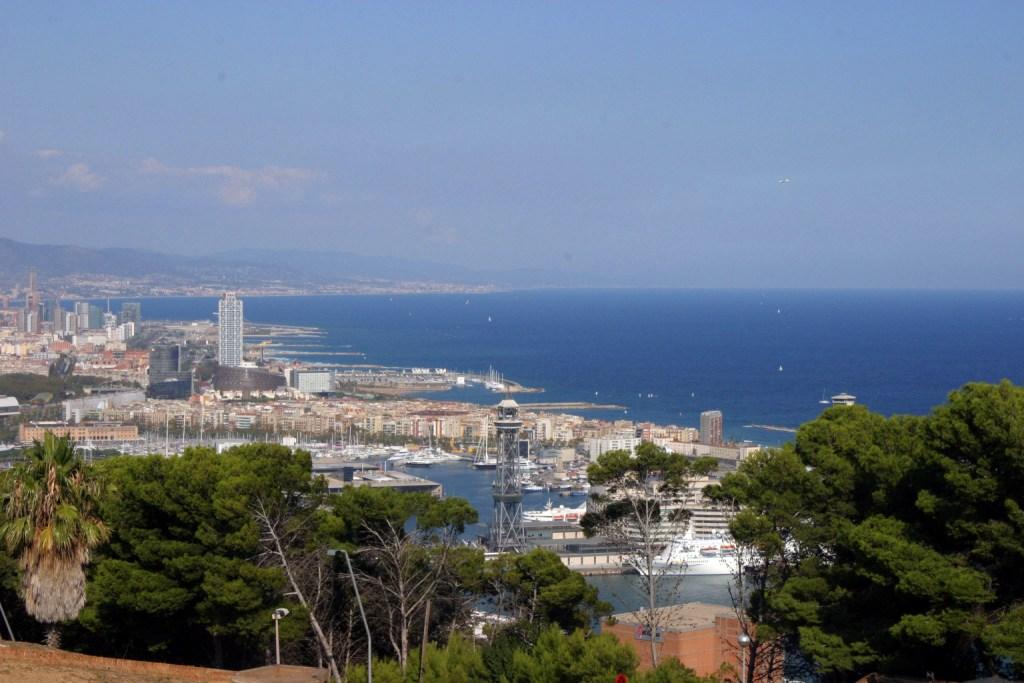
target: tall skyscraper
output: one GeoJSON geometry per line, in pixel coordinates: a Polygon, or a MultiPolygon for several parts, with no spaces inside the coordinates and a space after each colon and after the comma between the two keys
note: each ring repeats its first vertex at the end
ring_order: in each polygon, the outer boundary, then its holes
{"type": "Polygon", "coordinates": [[[37,272],[34,268],[30,268],[28,274],[28,290],[26,294],[26,310],[33,311],[41,304],[41,299],[38,290],[38,279],[37,272]]]}
{"type": "Polygon", "coordinates": [[[120,323],[134,322],[137,328],[141,322],[141,302],[123,302],[121,305],[120,317],[119,319],[120,323]]]}
{"type": "Polygon", "coordinates": [[[722,412],[718,410],[705,411],[700,414],[700,442],[704,444],[718,446],[723,444],[724,421],[722,412]]]}
{"type": "Polygon", "coordinates": [[[230,367],[237,367],[241,365],[243,356],[243,303],[234,292],[226,292],[221,297],[218,307],[218,335],[219,339],[218,360],[220,365],[230,367]]]}

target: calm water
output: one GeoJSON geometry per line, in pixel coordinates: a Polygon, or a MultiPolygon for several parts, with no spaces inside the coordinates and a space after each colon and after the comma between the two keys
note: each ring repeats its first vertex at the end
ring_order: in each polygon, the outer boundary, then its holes
{"type": "MultiPolygon", "coordinates": [[[[433,466],[428,470],[416,470],[411,473],[442,483],[446,495],[457,495],[465,498],[480,512],[480,522],[466,531],[466,537],[486,536],[488,523],[492,517],[491,483],[493,472],[476,470],[466,463],[446,463],[433,466]]],[[[710,576],[697,576],[681,578],[666,577],[662,582],[659,598],[661,604],[677,604],[680,600],[708,602],[718,604],[731,605],[728,589],[728,577],[710,576]]],[[[635,576],[588,576],[588,581],[599,589],[601,598],[609,602],[616,613],[634,610],[646,600],[635,576]]],[[[575,497],[561,497],[543,492],[524,494],[524,509],[541,509],[550,498],[553,505],[564,504],[568,506],[578,506],[584,499],[575,497]]]]}

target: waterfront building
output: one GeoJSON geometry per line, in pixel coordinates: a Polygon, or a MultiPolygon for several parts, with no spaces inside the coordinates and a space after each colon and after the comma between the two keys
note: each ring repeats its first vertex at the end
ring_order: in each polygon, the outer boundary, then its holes
{"type": "Polygon", "coordinates": [[[218,305],[218,361],[221,366],[230,367],[241,367],[243,357],[243,303],[234,292],[227,292],[222,295],[218,305]]]}
{"type": "Polygon", "coordinates": [[[138,439],[138,428],[134,425],[127,425],[108,423],[99,423],[72,425],[65,422],[32,422],[19,425],[19,443],[28,444],[36,440],[42,440],[48,431],[59,437],[68,437],[77,442],[102,442],[129,441],[138,439]]]}
{"type": "Polygon", "coordinates": [[[751,453],[761,450],[761,446],[751,442],[743,442],[727,445],[712,445],[703,443],[687,442],[668,442],[662,445],[668,450],[691,457],[714,457],[722,461],[741,461],[751,453]]]}
{"type": "Polygon", "coordinates": [[[346,462],[331,458],[315,458],[313,462],[313,471],[315,475],[324,475],[329,493],[338,493],[344,488],[353,487],[389,488],[402,493],[426,493],[439,498],[444,494],[442,484],[397,470],[382,471],[378,466],[359,462],[346,462]]]}
{"type": "Polygon", "coordinates": [[[327,370],[293,370],[290,374],[291,386],[298,391],[305,394],[327,393],[333,391],[333,373],[327,370]]]}
{"type": "Polygon", "coordinates": [[[713,446],[719,446],[723,444],[724,424],[723,413],[718,410],[703,411],[700,415],[700,427],[699,431],[701,443],[713,446]]]}
{"type": "Polygon", "coordinates": [[[847,406],[855,405],[857,397],[846,393],[841,393],[831,397],[831,404],[834,406],[840,405],[847,406]]]}

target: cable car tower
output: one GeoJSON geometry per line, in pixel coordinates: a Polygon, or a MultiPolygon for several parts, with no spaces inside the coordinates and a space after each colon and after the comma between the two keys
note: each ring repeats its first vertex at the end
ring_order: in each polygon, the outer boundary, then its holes
{"type": "Polygon", "coordinates": [[[525,549],[525,533],[523,528],[522,499],[523,495],[520,480],[518,434],[523,422],[518,418],[518,405],[514,400],[506,398],[498,404],[495,425],[498,443],[495,480],[492,485],[492,492],[494,508],[491,526],[491,550],[497,552],[518,552],[525,549]]]}

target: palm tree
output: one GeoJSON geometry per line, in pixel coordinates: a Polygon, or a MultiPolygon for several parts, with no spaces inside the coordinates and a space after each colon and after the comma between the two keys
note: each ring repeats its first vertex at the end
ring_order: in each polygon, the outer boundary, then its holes
{"type": "Polygon", "coordinates": [[[66,437],[59,438],[48,432],[42,442],[36,441],[25,452],[25,459],[2,479],[3,516],[0,520],[0,537],[13,557],[17,557],[22,573],[22,590],[26,611],[40,622],[50,624],[46,642],[53,647],[60,643],[55,624],[76,618],[85,603],[85,576],[83,568],[89,562],[91,550],[108,538],[110,530],[96,514],[97,482],[89,479],[85,465],[75,451],[74,444],[66,437]]]}

